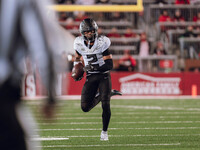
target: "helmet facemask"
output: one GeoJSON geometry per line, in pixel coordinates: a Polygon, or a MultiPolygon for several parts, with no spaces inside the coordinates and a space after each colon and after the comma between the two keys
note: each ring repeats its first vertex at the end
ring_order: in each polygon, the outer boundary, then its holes
{"type": "Polygon", "coordinates": [[[79,29],[81,34],[84,38],[85,41],[90,41],[90,42],[95,40],[95,39],[98,35],[98,31],[97,33],[98,27],[95,21],[89,18],[88,18],[86,19],[85,19],[81,22],[80,27],[79,29]]]}
{"type": "Polygon", "coordinates": [[[85,40],[90,41],[94,41],[96,37],[96,33],[95,30],[91,30],[89,31],[84,31],[83,35],[85,40]]]}

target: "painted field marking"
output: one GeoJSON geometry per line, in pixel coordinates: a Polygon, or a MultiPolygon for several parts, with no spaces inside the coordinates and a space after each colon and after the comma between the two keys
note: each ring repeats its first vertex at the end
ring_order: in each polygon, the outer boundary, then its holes
{"type": "Polygon", "coordinates": [[[138,109],[153,110],[177,110],[192,111],[200,111],[200,108],[184,108],[172,107],[168,107],[154,106],[140,106],[128,105],[130,106],[124,105],[113,105],[112,108],[118,108],[133,109],[138,109]]]}
{"type": "MultiPolygon", "coordinates": [[[[159,113],[155,112],[132,112],[128,111],[130,112],[120,112],[122,113],[116,112],[118,113],[114,112],[113,111],[113,115],[156,115],[159,113]]],[[[72,116],[76,117],[77,116],[81,116],[84,114],[82,113],[69,113],[65,112],[67,113],[57,113],[55,114],[56,118],[58,116],[72,116]]],[[[176,114],[200,114],[200,112],[195,111],[193,112],[189,111],[191,112],[187,112],[183,111],[185,112],[162,112],[162,113],[167,115],[170,114],[174,115],[174,114],[178,115],[176,114]]],[[[88,113],[87,116],[92,117],[98,115],[96,116],[101,115],[101,113],[97,113],[91,112],[92,113],[88,113]]],[[[39,111],[38,114],[34,115],[36,117],[40,117],[41,115],[39,111]]]]}
{"type": "Polygon", "coordinates": [[[54,145],[42,146],[40,147],[47,148],[55,147],[53,148],[58,147],[69,147],[67,148],[72,147],[119,147],[130,146],[134,146],[132,147],[137,146],[142,146],[140,147],[147,146],[178,146],[182,144],[178,143],[161,143],[159,144],[112,144],[104,145],[106,144],[102,145],[54,145]]]}
{"type": "MultiPolygon", "coordinates": [[[[109,135],[109,137],[164,137],[171,136],[169,137],[174,136],[172,137],[177,136],[183,137],[186,136],[200,136],[200,134],[164,134],[162,135],[109,135]]],[[[41,137],[45,139],[46,138],[50,140],[50,139],[55,140],[53,139],[58,140],[59,140],[60,137],[61,141],[63,137],[65,139],[69,138],[67,139],[72,138],[88,138],[101,137],[98,135],[82,135],[78,136],[63,136],[49,137],[50,136],[46,137],[41,137]]]]}
{"type": "MultiPolygon", "coordinates": [[[[78,120],[81,119],[79,120],[92,119],[98,119],[98,120],[103,118],[101,117],[56,117],[58,118],[54,118],[54,120],[78,120]]],[[[41,118],[36,119],[39,120],[48,120],[50,119],[41,118]]]]}
{"type": "Polygon", "coordinates": [[[200,121],[140,121],[138,122],[114,122],[112,123],[125,124],[148,124],[152,123],[159,124],[171,124],[178,123],[176,124],[181,123],[200,123],[200,121]]]}
{"type": "MultiPolygon", "coordinates": [[[[176,124],[181,123],[200,123],[200,121],[140,121],[136,122],[113,122],[110,124],[154,124],[152,123],[159,124],[171,124],[178,123],[176,124]]],[[[66,124],[73,125],[81,125],[86,124],[84,125],[93,124],[102,124],[102,122],[70,122],[68,123],[39,123],[37,124],[44,125],[68,125],[66,124]]]]}
{"type": "MultiPolygon", "coordinates": [[[[130,118],[135,119],[139,119],[143,118],[143,119],[158,118],[162,119],[166,118],[164,119],[171,118],[169,119],[178,118],[184,118],[189,119],[196,118],[200,118],[199,116],[152,116],[154,117],[150,116],[132,116],[128,117],[122,117],[124,119],[128,119],[130,118]]],[[[58,118],[54,118],[54,120],[83,120],[87,119],[92,120],[101,120],[101,117],[56,117],[58,118]]],[[[35,118],[38,120],[48,120],[50,119],[40,118],[35,118]]],[[[115,117],[113,114],[112,119],[119,119],[120,117],[115,117]]]]}
{"type": "Polygon", "coordinates": [[[67,137],[39,137],[37,138],[33,138],[30,140],[35,141],[52,141],[59,140],[57,141],[64,140],[69,140],[69,138],[67,137]]]}
{"type": "MultiPolygon", "coordinates": [[[[192,129],[200,129],[200,127],[159,127],[157,128],[109,128],[109,130],[177,130],[192,129]]],[[[76,128],[72,129],[36,129],[34,130],[41,131],[88,131],[92,130],[90,131],[99,130],[101,131],[103,129],[99,128],[95,128],[91,129],[92,128],[88,129],[90,128],[87,129],[79,128],[76,128]]]]}

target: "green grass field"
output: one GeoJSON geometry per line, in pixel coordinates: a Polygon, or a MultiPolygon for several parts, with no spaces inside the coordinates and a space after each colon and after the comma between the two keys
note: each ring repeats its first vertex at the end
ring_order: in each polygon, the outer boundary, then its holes
{"type": "Polygon", "coordinates": [[[115,150],[164,150],[168,149],[177,150],[200,150],[200,100],[192,99],[188,100],[118,100],[111,99],[111,105],[112,115],[108,131],[109,135],[109,141],[100,141],[100,134],[102,127],[101,112],[102,112],[100,104],[88,113],[82,112],[80,108],[80,101],[76,100],[71,100],[61,101],[58,113],[54,122],[47,120],[41,118],[38,111],[38,104],[31,102],[27,102],[33,109],[37,121],[39,126],[39,131],[42,139],[42,150],[64,150],[68,149],[73,150],[115,150]]]}

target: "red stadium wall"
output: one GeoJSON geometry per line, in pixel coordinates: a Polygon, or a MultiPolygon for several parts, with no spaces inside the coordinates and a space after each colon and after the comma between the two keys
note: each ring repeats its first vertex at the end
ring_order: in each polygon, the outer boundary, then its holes
{"type": "MultiPolygon", "coordinates": [[[[163,96],[174,95],[176,96],[181,95],[200,95],[200,73],[189,73],[191,72],[183,73],[141,73],[121,72],[111,72],[112,80],[112,88],[122,91],[124,95],[135,95],[133,96],[142,95],[159,95],[163,96]]],[[[66,73],[58,75],[58,83],[56,89],[57,95],[80,95],[83,85],[85,81],[85,78],[80,81],[76,82],[71,78],[71,73],[66,73]]],[[[39,76],[35,76],[33,79],[33,75],[28,75],[24,77],[23,88],[23,96],[43,96],[47,93],[45,89],[42,85],[41,80],[39,76]]]]}

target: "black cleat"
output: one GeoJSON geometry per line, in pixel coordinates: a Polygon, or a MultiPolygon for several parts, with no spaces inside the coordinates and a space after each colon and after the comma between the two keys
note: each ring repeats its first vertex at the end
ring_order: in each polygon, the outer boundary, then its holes
{"type": "Polygon", "coordinates": [[[123,95],[122,94],[121,92],[114,89],[112,89],[111,92],[111,96],[119,95],[123,95]]]}

